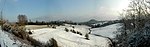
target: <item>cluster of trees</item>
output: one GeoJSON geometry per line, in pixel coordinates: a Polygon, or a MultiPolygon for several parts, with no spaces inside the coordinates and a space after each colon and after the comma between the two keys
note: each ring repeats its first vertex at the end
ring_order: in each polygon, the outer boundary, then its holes
{"type": "Polygon", "coordinates": [[[149,24],[150,26],[150,20],[149,22],[150,18],[150,1],[148,0],[131,0],[131,1],[128,8],[124,10],[123,14],[122,12],[122,18],[123,26],[119,31],[122,33],[118,35],[117,35],[116,39],[117,39],[115,47],[149,47],[150,39],[149,41],[150,35],[149,36],[150,32],[150,28],[149,24]]]}
{"type": "Polygon", "coordinates": [[[48,22],[42,21],[37,21],[33,22],[31,21],[26,24],[31,25],[63,25],[64,23],[65,22],[57,21],[52,21],[48,22]]]}
{"type": "Polygon", "coordinates": [[[48,21],[50,22],[42,21],[38,21],[38,20],[34,22],[30,20],[27,24],[30,25],[61,25],[68,24],[77,25],[78,23],[70,21],[48,21]]]}
{"type": "Polygon", "coordinates": [[[82,33],[78,31],[76,31],[74,30],[74,26],[72,27],[73,29],[70,29],[70,30],[66,28],[64,29],[66,32],[70,32],[69,31],[76,34],[82,35],[82,33]]]}
{"type": "Polygon", "coordinates": [[[107,23],[94,25],[89,25],[90,27],[95,28],[107,26],[112,24],[119,23],[123,23],[119,20],[116,20],[112,21],[108,21],[107,23]]]}
{"type": "MultiPolygon", "coordinates": [[[[72,27],[73,29],[70,30],[66,28],[64,29],[66,32],[70,32],[69,31],[76,34],[82,35],[82,33],[78,31],[75,31],[74,28],[74,26],[72,27]]],[[[90,40],[89,38],[89,34],[87,32],[85,35],[85,39],[90,40]]]]}

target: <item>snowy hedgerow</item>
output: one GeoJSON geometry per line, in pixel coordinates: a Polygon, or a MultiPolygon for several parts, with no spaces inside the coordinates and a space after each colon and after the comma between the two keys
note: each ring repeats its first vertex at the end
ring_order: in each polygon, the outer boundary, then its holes
{"type": "Polygon", "coordinates": [[[33,39],[33,38],[28,36],[27,40],[31,42],[31,44],[35,47],[39,46],[40,47],[44,46],[43,45],[42,43],[35,39],[33,39]]]}
{"type": "Polygon", "coordinates": [[[81,33],[77,31],[77,34],[79,34],[81,33]]]}

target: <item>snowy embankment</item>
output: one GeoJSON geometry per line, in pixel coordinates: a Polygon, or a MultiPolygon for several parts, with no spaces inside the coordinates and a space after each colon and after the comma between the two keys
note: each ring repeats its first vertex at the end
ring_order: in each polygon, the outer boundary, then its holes
{"type": "Polygon", "coordinates": [[[89,38],[90,40],[85,39],[85,34],[89,32],[88,28],[90,27],[83,26],[77,25],[73,27],[75,28],[72,28],[72,26],[67,25],[69,26],[60,26],[55,28],[57,29],[49,28],[45,28],[32,30],[33,32],[34,33],[29,36],[32,37],[37,40],[43,43],[47,43],[46,42],[50,40],[48,39],[54,38],[57,42],[58,46],[63,47],[109,47],[111,43],[111,41],[107,38],[99,37],[94,35],[90,35],[89,33],[89,38]],[[69,31],[70,32],[67,32],[63,29],[68,28],[70,31],[70,29],[74,29],[74,30],[82,33],[82,35],[76,34],[69,31]]]}
{"type": "Polygon", "coordinates": [[[117,32],[117,28],[118,30],[121,26],[120,27],[120,23],[116,23],[118,24],[107,25],[109,26],[96,28],[91,29],[92,33],[90,34],[100,35],[106,37],[108,37],[112,39],[113,38],[115,38],[117,32]]]}
{"type": "Polygon", "coordinates": [[[13,37],[15,36],[7,32],[1,30],[1,27],[0,30],[0,47],[32,47],[24,43],[22,43],[16,38],[13,37]]]}

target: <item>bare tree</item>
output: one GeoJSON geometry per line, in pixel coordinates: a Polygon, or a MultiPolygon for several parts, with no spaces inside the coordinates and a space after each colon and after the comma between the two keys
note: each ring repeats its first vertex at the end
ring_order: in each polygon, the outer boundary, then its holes
{"type": "Polygon", "coordinates": [[[126,22],[129,26],[134,26],[134,27],[139,29],[143,27],[145,22],[146,22],[147,19],[150,19],[150,14],[149,9],[150,11],[149,5],[150,5],[147,0],[132,0],[129,5],[128,9],[124,10],[126,12],[122,15],[124,15],[123,19],[125,20],[129,20],[126,22]],[[128,24],[128,22],[129,22],[129,23],[128,24]]]}
{"type": "Polygon", "coordinates": [[[116,36],[116,37],[118,41],[117,43],[119,43],[114,46],[117,47],[138,47],[142,46],[143,47],[147,47],[144,45],[140,45],[143,44],[148,44],[150,43],[148,38],[150,37],[146,34],[150,34],[146,32],[148,32],[149,32],[149,28],[148,31],[146,30],[148,29],[145,29],[146,22],[147,23],[150,19],[150,3],[147,1],[150,1],[150,0],[131,0],[131,1],[128,8],[123,11],[125,12],[121,15],[123,15],[123,19],[122,17],[124,23],[123,23],[124,25],[122,29],[120,30],[121,32],[121,34],[116,36]]]}
{"type": "Polygon", "coordinates": [[[25,15],[18,15],[18,21],[19,25],[24,26],[27,22],[27,16],[25,15]]]}

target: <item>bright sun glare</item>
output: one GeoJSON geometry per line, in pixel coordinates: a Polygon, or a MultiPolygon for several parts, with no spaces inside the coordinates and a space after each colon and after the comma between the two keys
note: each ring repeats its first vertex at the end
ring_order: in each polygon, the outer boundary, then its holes
{"type": "Polygon", "coordinates": [[[122,11],[122,10],[127,8],[130,2],[129,0],[121,0],[119,4],[118,2],[118,11],[122,11]]]}

